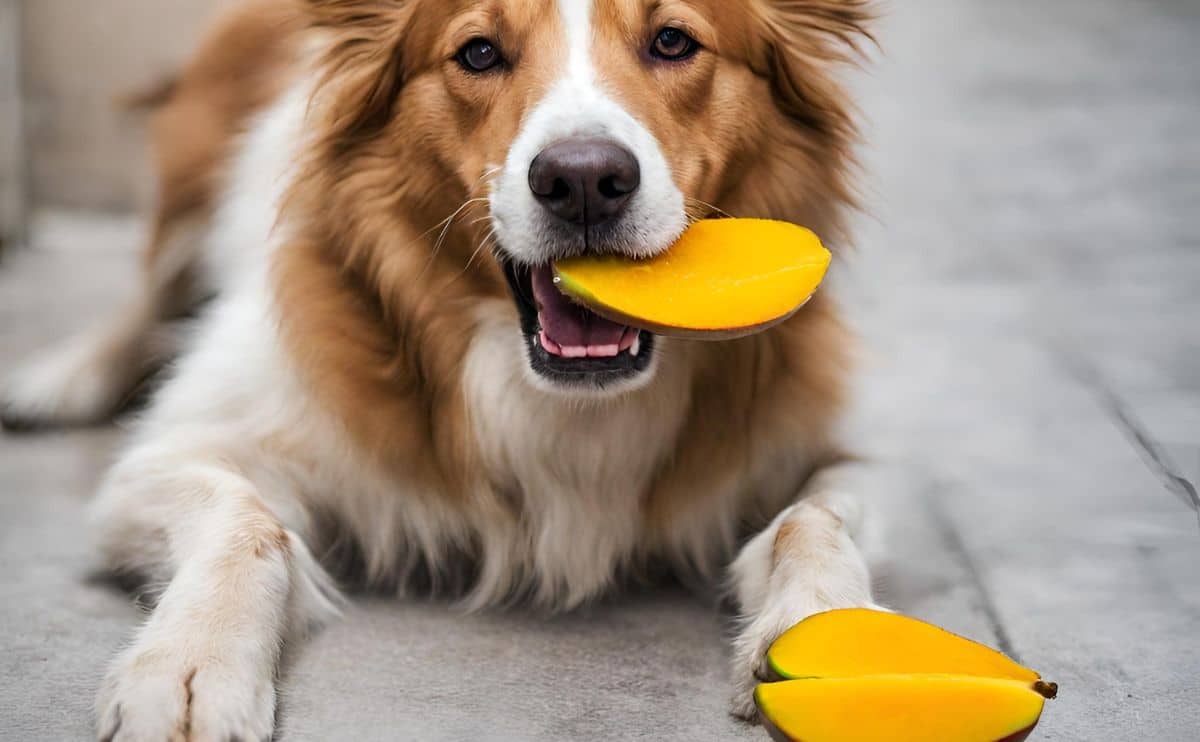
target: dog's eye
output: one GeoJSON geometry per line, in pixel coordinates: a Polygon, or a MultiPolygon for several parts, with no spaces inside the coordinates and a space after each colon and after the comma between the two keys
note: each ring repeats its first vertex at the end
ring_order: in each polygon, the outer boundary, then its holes
{"type": "Polygon", "coordinates": [[[462,47],[458,53],[457,58],[462,67],[471,72],[484,72],[492,69],[503,63],[504,59],[497,46],[485,38],[475,38],[462,47]]]}
{"type": "Polygon", "coordinates": [[[699,43],[678,28],[670,27],[665,27],[660,30],[655,38],[651,48],[651,55],[656,58],[669,61],[677,61],[686,59],[694,55],[700,48],[699,43]]]}

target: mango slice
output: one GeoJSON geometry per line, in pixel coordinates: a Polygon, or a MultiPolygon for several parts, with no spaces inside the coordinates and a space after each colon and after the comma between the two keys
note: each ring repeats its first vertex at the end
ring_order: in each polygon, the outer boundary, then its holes
{"type": "Polygon", "coordinates": [[[878,675],[861,677],[797,680],[759,685],[755,695],[767,729],[775,740],[811,742],[1000,742],[1017,742],[1026,738],[1039,720],[1045,698],[1025,683],[1013,680],[949,675],[878,675]]]}
{"type": "Polygon", "coordinates": [[[869,609],[845,609],[816,614],[788,630],[769,649],[767,659],[774,673],[786,680],[759,685],[754,696],[767,728],[776,739],[820,742],[935,740],[942,742],[1013,742],[1024,739],[1039,721],[1045,700],[1056,697],[1057,685],[1042,680],[1038,674],[992,649],[916,619],[869,609]]]}
{"type": "Polygon", "coordinates": [[[1038,673],[1013,661],[998,651],[959,636],[934,625],[907,616],[866,609],[842,609],[813,615],[785,632],[769,649],[767,659],[773,670],[782,678],[839,677],[909,673],[950,674],[1022,680],[1028,685],[1040,679],[1038,673]]]}
{"type": "Polygon", "coordinates": [[[657,257],[641,261],[615,256],[585,256],[558,261],[554,267],[556,285],[561,292],[606,319],[663,335],[714,340],[738,337],[761,331],[788,318],[808,301],[824,278],[832,257],[813,232],[789,223],[757,219],[701,220],[690,227],[675,245],[657,257]]]}

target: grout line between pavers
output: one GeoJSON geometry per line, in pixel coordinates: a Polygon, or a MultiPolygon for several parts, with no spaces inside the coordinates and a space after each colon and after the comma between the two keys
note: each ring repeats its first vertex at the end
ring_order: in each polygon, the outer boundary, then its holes
{"type": "Polygon", "coordinates": [[[1187,478],[1147,427],[1143,424],[1122,397],[1115,392],[1099,370],[1078,353],[1059,352],[1060,356],[1069,372],[1091,391],[1098,403],[1134,448],[1152,474],[1158,478],[1165,488],[1196,513],[1198,526],[1200,526],[1200,496],[1194,483],[1187,478]]]}
{"type": "Polygon", "coordinates": [[[975,561],[972,557],[944,505],[941,494],[944,487],[937,483],[926,488],[922,497],[931,516],[934,526],[948,550],[960,561],[977,596],[980,608],[983,612],[995,637],[999,649],[1012,660],[1021,663],[1020,655],[1016,650],[1010,635],[1000,615],[997,605],[983,580],[982,575],[975,561]]]}

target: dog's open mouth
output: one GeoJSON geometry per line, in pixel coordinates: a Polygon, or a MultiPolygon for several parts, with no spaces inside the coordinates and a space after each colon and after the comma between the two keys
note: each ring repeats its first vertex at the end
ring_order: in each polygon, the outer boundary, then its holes
{"type": "Polygon", "coordinates": [[[634,378],[649,368],[655,338],[653,334],[608,320],[573,302],[556,289],[551,266],[524,267],[505,260],[505,269],[519,313],[531,367],[542,376],[566,386],[605,387],[634,378]]]}

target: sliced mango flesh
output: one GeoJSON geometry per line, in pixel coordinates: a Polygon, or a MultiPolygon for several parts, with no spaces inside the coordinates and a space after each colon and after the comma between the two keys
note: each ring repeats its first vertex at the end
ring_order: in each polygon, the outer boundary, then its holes
{"type": "Polygon", "coordinates": [[[788,630],[767,651],[772,670],[785,681],[759,685],[754,696],[767,728],[776,739],[822,742],[937,740],[941,742],[1014,742],[1024,739],[1039,721],[1045,699],[1056,697],[1057,686],[996,651],[922,621],[891,613],[866,609],[844,609],[815,614],[788,630]]]}
{"type": "Polygon", "coordinates": [[[823,678],[912,673],[936,673],[1022,680],[1027,685],[1040,679],[1038,673],[1015,662],[999,652],[928,623],[896,614],[866,609],[844,609],[815,614],[788,630],[769,649],[767,657],[771,668],[782,678],[823,678]]]}
{"type": "Polygon", "coordinates": [[[697,221],[668,251],[646,261],[616,256],[585,256],[558,261],[554,266],[558,290],[606,319],[660,334],[703,339],[724,339],[751,334],[787,319],[810,299],[827,272],[832,257],[812,231],[784,222],[755,219],[721,219],[697,221]]]}
{"type": "Polygon", "coordinates": [[[1016,680],[947,675],[878,675],[859,677],[796,680],[758,685],[755,697],[766,727],[775,740],[810,742],[1016,742],[1025,738],[1038,722],[1045,699],[1027,683],[1016,680]]]}

